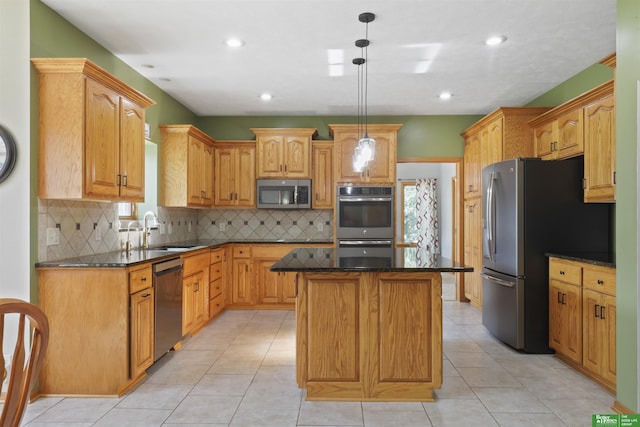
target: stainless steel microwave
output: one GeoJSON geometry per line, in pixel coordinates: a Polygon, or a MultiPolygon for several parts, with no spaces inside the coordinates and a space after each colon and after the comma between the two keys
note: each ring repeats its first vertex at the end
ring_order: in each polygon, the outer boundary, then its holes
{"type": "Polygon", "coordinates": [[[258,179],[256,192],[257,196],[257,208],[266,209],[311,209],[311,180],[307,179],[298,180],[276,179],[258,179]]]}

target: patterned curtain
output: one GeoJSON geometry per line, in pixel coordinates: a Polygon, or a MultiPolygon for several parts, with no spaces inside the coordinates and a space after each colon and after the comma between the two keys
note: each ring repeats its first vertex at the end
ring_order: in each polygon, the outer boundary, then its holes
{"type": "Polygon", "coordinates": [[[427,265],[433,262],[440,255],[439,238],[438,212],[437,207],[437,179],[433,178],[421,178],[416,180],[416,201],[417,223],[418,234],[417,247],[417,260],[420,265],[427,265]]]}

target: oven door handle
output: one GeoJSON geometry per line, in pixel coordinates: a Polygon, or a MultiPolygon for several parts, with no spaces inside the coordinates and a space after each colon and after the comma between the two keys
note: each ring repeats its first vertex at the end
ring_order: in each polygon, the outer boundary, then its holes
{"type": "Polygon", "coordinates": [[[360,246],[364,245],[383,246],[388,246],[392,245],[392,240],[365,240],[367,241],[359,240],[341,240],[337,243],[340,245],[347,246],[360,246]]]}
{"type": "Polygon", "coordinates": [[[339,197],[338,200],[340,202],[367,202],[371,201],[382,202],[390,202],[393,200],[392,197],[377,197],[373,198],[351,197],[339,197]]]}

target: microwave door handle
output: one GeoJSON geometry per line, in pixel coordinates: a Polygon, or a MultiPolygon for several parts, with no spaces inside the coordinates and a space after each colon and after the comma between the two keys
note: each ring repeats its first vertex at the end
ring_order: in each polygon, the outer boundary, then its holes
{"type": "Polygon", "coordinates": [[[392,201],[392,197],[367,198],[341,197],[337,199],[341,202],[354,202],[375,201],[382,201],[380,202],[392,201]]]}
{"type": "Polygon", "coordinates": [[[294,205],[297,205],[298,203],[298,186],[296,185],[294,185],[293,202],[294,205]]]}

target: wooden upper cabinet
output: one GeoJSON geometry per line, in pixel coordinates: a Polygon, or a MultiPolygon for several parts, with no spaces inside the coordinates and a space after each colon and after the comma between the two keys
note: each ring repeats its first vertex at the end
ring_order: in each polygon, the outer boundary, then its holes
{"type": "Polygon", "coordinates": [[[527,122],[550,109],[545,107],[501,107],[484,117],[461,133],[465,141],[464,178],[465,198],[480,197],[482,190],[481,176],[483,168],[493,163],[519,157],[532,157],[534,152],[533,143],[533,135],[527,122]]]}
{"type": "Polygon", "coordinates": [[[214,206],[255,207],[255,142],[242,142],[226,142],[222,143],[216,142],[214,153],[214,206]]]}
{"type": "Polygon", "coordinates": [[[615,150],[615,114],[614,81],[611,80],[542,114],[528,123],[534,129],[536,156],[546,160],[567,158],[584,155],[584,202],[615,202],[615,171],[616,167],[615,150]]]}
{"type": "Polygon", "coordinates": [[[357,125],[330,124],[329,129],[334,138],[335,168],[335,184],[351,183],[395,184],[397,149],[397,133],[402,125],[398,124],[368,125],[368,135],[375,140],[375,158],[366,166],[362,172],[355,172],[353,168],[353,155],[359,140],[362,136],[357,125]]]}
{"type": "Polygon", "coordinates": [[[152,100],[126,84],[85,58],[33,58],[32,62],[39,74],[39,126],[38,130],[39,150],[39,197],[45,199],[85,199],[144,202],[144,140],[145,108],[155,104],[152,100]]]}
{"type": "Polygon", "coordinates": [[[159,205],[169,207],[211,207],[213,199],[213,148],[214,140],[200,130],[191,125],[166,125],[160,126],[162,138],[160,149],[160,190],[159,205]]]}
{"type": "Polygon", "coordinates": [[[603,97],[585,106],[585,117],[584,138],[585,142],[584,195],[585,202],[614,202],[616,195],[615,175],[616,171],[615,102],[613,93],[609,93],[603,97]]]}
{"type": "Polygon", "coordinates": [[[313,192],[312,207],[315,209],[332,209],[334,206],[334,188],[333,165],[333,155],[334,145],[332,141],[314,141],[312,149],[312,188],[313,192]]]}
{"type": "Polygon", "coordinates": [[[251,130],[256,136],[256,178],[290,178],[294,179],[311,177],[311,141],[316,132],[316,128],[252,128],[251,130]]]}

